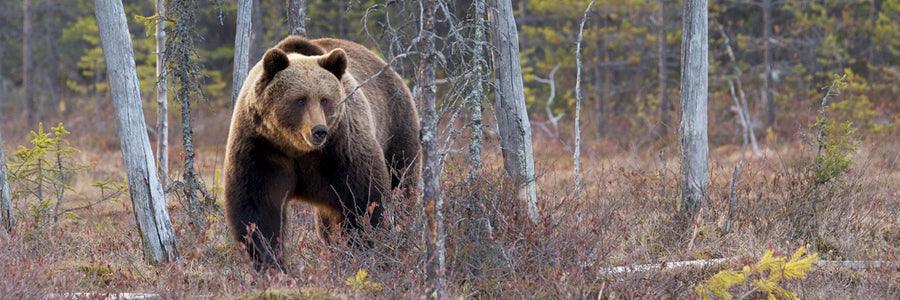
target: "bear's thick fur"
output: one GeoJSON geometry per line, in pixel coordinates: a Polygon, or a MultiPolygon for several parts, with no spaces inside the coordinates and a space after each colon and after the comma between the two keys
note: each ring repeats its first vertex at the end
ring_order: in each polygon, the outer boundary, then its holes
{"type": "Polygon", "coordinates": [[[360,229],[366,221],[377,228],[382,221],[382,202],[394,188],[400,187],[408,193],[415,190],[419,175],[419,118],[409,90],[400,77],[372,52],[361,45],[345,40],[327,38],[310,40],[297,36],[290,36],[265,53],[262,60],[251,69],[243,85],[234,109],[227,143],[224,180],[226,215],[234,239],[243,245],[258,265],[272,265],[279,261],[281,236],[287,201],[296,200],[315,206],[317,217],[317,232],[326,243],[334,232],[360,229]]]}

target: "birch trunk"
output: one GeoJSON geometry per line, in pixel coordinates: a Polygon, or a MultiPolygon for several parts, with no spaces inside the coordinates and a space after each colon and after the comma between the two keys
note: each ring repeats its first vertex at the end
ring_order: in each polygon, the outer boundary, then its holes
{"type": "Polygon", "coordinates": [[[588,17],[588,14],[595,1],[592,0],[586,8],[580,24],[576,45],[576,84],[575,88],[576,98],[575,123],[575,146],[573,158],[574,164],[573,172],[576,192],[580,193],[581,189],[580,162],[581,136],[581,131],[580,120],[582,101],[581,81],[582,77],[582,69],[583,69],[581,57],[582,51],[582,43],[584,27],[588,17]]]}
{"type": "Polygon", "coordinates": [[[290,34],[295,35],[307,35],[306,21],[307,7],[305,0],[288,0],[288,21],[290,29],[290,34]]]}
{"type": "Polygon", "coordinates": [[[519,202],[524,201],[527,205],[527,213],[533,223],[537,223],[539,218],[537,202],[531,126],[526,109],[522,73],[519,58],[519,47],[517,29],[513,13],[511,0],[495,0],[492,10],[491,39],[494,47],[498,53],[495,60],[496,86],[496,100],[494,104],[494,110],[498,125],[505,170],[508,175],[514,180],[518,193],[519,202]]]}
{"type": "Polygon", "coordinates": [[[13,212],[13,208],[11,200],[10,189],[8,182],[6,163],[6,160],[3,149],[3,144],[2,133],[0,133],[0,228],[4,228],[6,232],[10,231],[15,223],[15,217],[13,212]]]}
{"type": "Polygon", "coordinates": [[[232,108],[236,103],[238,95],[247,76],[249,65],[249,55],[251,39],[251,30],[252,22],[251,20],[252,0],[238,0],[236,28],[233,66],[232,99],[232,108]]]}
{"type": "Polygon", "coordinates": [[[682,117],[680,129],[681,136],[682,178],[682,199],[684,208],[691,220],[705,202],[708,182],[707,174],[708,156],[707,119],[708,77],[708,0],[685,0],[684,5],[683,38],[682,44],[681,97],[682,117]]]}
{"type": "Polygon", "coordinates": [[[165,0],[157,0],[156,5],[157,15],[161,18],[157,21],[155,30],[156,36],[156,43],[157,59],[156,66],[157,88],[157,132],[158,136],[157,145],[157,153],[159,157],[159,172],[161,184],[166,192],[169,180],[168,173],[168,115],[167,82],[165,72],[165,58],[166,46],[165,19],[166,14],[165,7],[165,0]]]}
{"type": "Polygon", "coordinates": [[[441,197],[440,183],[442,167],[437,137],[438,116],[436,111],[435,58],[434,30],[435,22],[434,14],[438,6],[435,0],[426,0],[421,3],[423,7],[421,31],[419,35],[419,48],[422,54],[417,71],[418,99],[422,112],[421,124],[422,131],[421,136],[423,148],[424,167],[423,178],[423,203],[427,221],[426,255],[428,260],[426,268],[426,279],[429,289],[427,295],[433,295],[440,299],[445,298],[445,289],[444,276],[446,272],[445,259],[446,252],[445,245],[445,231],[443,225],[443,203],[441,197]]]}
{"type": "Polygon", "coordinates": [[[136,220],[141,237],[146,261],[152,264],[158,264],[173,260],[177,257],[174,233],[166,207],[165,195],[157,175],[155,162],[147,134],[143,113],[139,86],[133,54],[132,43],[128,30],[126,16],[122,2],[117,0],[94,0],[94,11],[97,19],[108,76],[117,119],[118,131],[128,178],[129,191],[132,202],[136,220]]]}

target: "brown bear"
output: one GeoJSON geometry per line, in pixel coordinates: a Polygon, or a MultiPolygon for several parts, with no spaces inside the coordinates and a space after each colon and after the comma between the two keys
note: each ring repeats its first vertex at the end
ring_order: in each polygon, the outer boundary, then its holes
{"type": "Polygon", "coordinates": [[[271,266],[280,262],[281,237],[287,201],[296,200],[315,206],[317,233],[327,243],[336,229],[344,232],[362,229],[364,221],[377,228],[382,222],[382,203],[395,187],[414,192],[419,178],[419,118],[410,92],[399,75],[389,68],[384,61],[362,45],[346,40],[326,38],[309,40],[298,36],[290,36],[266,52],[262,60],[251,69],[242,87],[234,109],[227,143],[224,180],[226,215],[233,237],[246,248],[257,266],[271,266]]]}

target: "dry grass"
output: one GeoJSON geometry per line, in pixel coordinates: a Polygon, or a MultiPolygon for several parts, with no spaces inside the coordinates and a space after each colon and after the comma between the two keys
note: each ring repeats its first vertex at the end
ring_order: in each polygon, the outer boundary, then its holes
{"type": "MultiPolygon", "coordinates": [[[[694,298],[693,285],[716,272],[716,268],[658,271],[611,276],[600,273],[606,267],[644,263],[739,256],[742,262],[751,261],[768,249],[787,254],[805,243],[816,247],[825,260],[898,260],[900,233],[900,136],[895,134],[864,139],[850,173],[824,188],[817,238],[807,241],[797,234],[803,228],[812,149],[795,137],[770,144],[765,158],[752,160],[742,168],[734,228],[728,235],[721,232],[733,166],[739,160],[738,148],[714,139],[711,153],[709,209],[704,212],[691,248],[678,216],[678,145],[651,142],[635,144],[588,140],[583,158],[586,190],[579,198],[572,191],[570,152],[558,142],[540,134],[535,139],[539,174],[539,198],[543,217],[539,225],[530,225],[502,177],[502,165],[496,144],[488,144],[485,173],[476,183],[465,182],[466,159],[454,156],[447,164],[443,183],[448,237],[448,266],[451,295],[482,298],[596,298],[598,293],[609,298],[694,298]],[[476,243],[469,232],[482,219],[491,219],[492,233],[476,243]],[[468,205],[475,198],[486,213],[473,216],[468,205]]],[[[423,293],[424,263],[422,208],[406,200],[390,204],[394,226],[389,230],[371,232],[376,245],[370,250],[326,246],[315,237],[311,211],[301,204],[293,206],[285,243],[287,273],[256,273],[228,238],[223,220],[213,214],[209,227],[199,230],[189,227],[183,206],[173,196],[170,207],[182,259],[161,267],[145,266],[129,202],[124,198],[81,212],[55,226],[37,225],[23,217],[12,236],[0,237],[0,298],[33,299],[49,293],[82,292],[151,292],[170,298],[228,298],[246,295],[272,298],[285,297],[413,298],[423,293]],[[346,280],[362,268],[370,272],[364,284],[350,284],[346,280]]],[[[860,271],[814,270],[809,278],[790,285],[804,298],[859,298],[900,299],[900,269],[860,271]]],[[[81,149],[81,158],[96,164],[88,173],[75,178],[76,192],[69,205],[92,198],[91,182],[123,175],[112,121],[100,125],[88,117],[64,119],[72,132],[72,144],[81,149]]],[[[228,115],[222,112],[198,116],[199,168],[211,184],[216,169],[221,167],[228,115]]],[[[8,151],[21,142],[27,128],[10,128],[4,123],[8,151]]],[[[172,138],[173,172],[180,165],[178,136],[172,138]]],[[[23,214],[26,203],[15,202],[23,214]]]]}

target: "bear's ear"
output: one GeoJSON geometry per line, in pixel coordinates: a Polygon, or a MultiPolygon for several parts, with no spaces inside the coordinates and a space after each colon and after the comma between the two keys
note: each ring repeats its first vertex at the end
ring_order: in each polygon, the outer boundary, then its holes
{"type": "Polygon", "coordinates": [[[297,35],[292,35],[287,37],[279,43],[275,48],[280,49],[286,53],[298,53],[307,56],[316,56],[325,54],[325,51],[320,47],[311,43],[310,41],[301,36],[297,35]]]}
{"type": "Polygon", "coordinates": [[[347,58],[346,53],[342,48],[337,48],[326,54],[318,60],[319,65],[333,74],[340,80],[344,74],[346,70],[347,64],[347,58]]]}
{"type": "Polygon", "coordinates": [[[288,58],[286,53],[279,49],[273,48],[267,51],[264,56],[263,60],[263,64],[265,76],[270,79],[277,73],[285,69],[289,66],[290,62],[288,58]]]}

